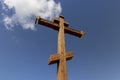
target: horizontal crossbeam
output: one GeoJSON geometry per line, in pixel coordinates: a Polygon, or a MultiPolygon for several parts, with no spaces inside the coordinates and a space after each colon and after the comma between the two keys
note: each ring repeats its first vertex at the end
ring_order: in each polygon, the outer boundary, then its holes
{"type": "MultiPolygon", "coordinates": [[[[35,24],[40,24],[53,29],[59,31],[59,25],[57,21],[58,20],[54,20],[54,22],[43,19],[38,16],[36,18],[35,24]]],[[[84,35],[84,32],[83,31],[79,31],[68,27],[69,25],[69,23],[65,22],[64,25],[65,25],[64,29],[65,33],[67,33],[73,35],[77,37],[81,37],[80,38],[84,35]]]]}
{"type": "MultiPolygon", "coordinates": [[[[57,53],[59,54],[52,54],[49,59],[48,64],[50,64],[48,65],[53,64],[57,63],[60,59],[61,54],[57,53]]],[[[73,56],[73,53],[71,52],[67,52],[66,55],[66,60],[71,60],[73,56]]]]}

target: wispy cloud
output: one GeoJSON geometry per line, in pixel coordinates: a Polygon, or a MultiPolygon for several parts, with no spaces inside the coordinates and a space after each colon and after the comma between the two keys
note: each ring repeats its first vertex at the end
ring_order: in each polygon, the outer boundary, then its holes
{"type": "Polygon", "coordinates": [[[50,19],[52,19],[54,17],[58,17],[60,15],[61,11],[61,4],[59,2],[57,3],[53,0],[2,0],[0,1],[2,4],[3,14],[4,18],[3,16],[3,21],[7,29],[11,30],[16,24],[20,24],[23,28],[24,29],[30,29],[34,30],[35,29],[34,24],[33,15],[34,17],[39,15],[40,16],[43,18],[50,19]]]}
{"type": "Polygon", "coordinates": [[[13,26],[14,28],[13,22],[11,18],[7,16],[4,16],[4,17],[3,21],[6,28],[6,29],[11,30],[12,30],[13,26]]]}

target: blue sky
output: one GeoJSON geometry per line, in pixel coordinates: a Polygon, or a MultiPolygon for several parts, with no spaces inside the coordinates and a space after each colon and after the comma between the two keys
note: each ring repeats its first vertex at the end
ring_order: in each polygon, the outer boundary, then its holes
{"type": "MultiPolygon", "coordinates": [[[[70,27],[75,29],[84,31],[86,33],[84,37],[81,39],[75,37],[70,35],[66,34],[66,50],[74,52],[74,56],[72,60],[67,62],[68,78],[68,80],[120,80],[120,34],[120,21],[120,1],[118,0],[78,0],[74,1],[70,0],[56,0],[61,3],[62,9],[62,13],[60,14],[64,15],[66,21],[70,22],[70,27]]],[[[0,15],[0,69],[0,80],[47,80],[49,79],[56,80],[56,65],[53,65],[49,66],[48,63],[48,59],[50,55],[56,53],[57,51],[57,31],[55,31],[46,27],[44,27],[40,25],[35,25],[35,26],[37,30],[23,29],[21,25],[14,25],[16,26],[12,30],[8,30],[6,29],[4,23],[3,25],[2,19],[3,15],[0,15]]],[[[0,6],[0,12],[2,12],[2,6],[0,6]]],[[[10,15],[13,12],[9,12],[10,15]]],[[[35,18],[32,19],[35,20],[35,18]]]]}

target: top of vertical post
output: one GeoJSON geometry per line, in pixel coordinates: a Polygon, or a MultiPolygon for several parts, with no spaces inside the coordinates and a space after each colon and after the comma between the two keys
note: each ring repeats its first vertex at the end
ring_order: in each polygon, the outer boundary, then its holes
{"type": "Polygon", "coordinates": [[[59,17],[64,19],[64,16],[60,15],[59,17]]]}

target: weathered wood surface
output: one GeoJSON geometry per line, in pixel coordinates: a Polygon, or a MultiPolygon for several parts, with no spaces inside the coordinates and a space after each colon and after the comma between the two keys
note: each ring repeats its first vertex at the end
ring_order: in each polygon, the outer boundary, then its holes
{"type": "Polygon", "coordinates": [[[80,31],[70,28],[69,27],[69,23],[64,21],[64,17],[62,16],[58,17],[60,18],[55,18],[53,22],[51,21],[46,20],[41,18],[38,16],[37,15],[35,23],[38,24],[40,24],[53,29],[58,31],[58,50],[57,54],[52,54],[49,59],[48,64],[51,65],[49,64],[53,64],[57,63],[57,80],[68,80],[67,78],[67,74],[66,61],[72,59],[73,55],[73,53],[71,52],[66,52],[65,43],[65,38],[64,33],[67,33],[73,35],[77,37],[82,37],[84,34],[84,32],[80,31]]]}
{"type": "MultiPolygon", "coordinates": [[[[40,18],[40,16],[37,16],[36,19],[35,24],[40,24],[55,30],[59,31],[59,21],[56,17],[53,22],[51,21],[50,21],[40,18]]],[[[83,31],[79,31],[71,28],[67,26],[69,26],[69,23],[68,22],[64,22],[64,27],[65,25],[64,29],[65,33],[70,34],[74,36],[79,37],[81,38],[84,34],[84,32],[83,31]]]]}
{"type": "Polygon", "coordinates": [[[59,24],[60,29],[59,27],[58,38],[58,52],[56,53],[60,54],[60,59],[58,63],[57,64],[57,72],[58,70],[57,74],[58,78],[57,76],[57,80],[67,80],[67,75],[66,62],[66,55],[65,44],[64,31],[64,18],[60,16],[59,21],[60,21],[59,24]]]}
{"type": "MultiPolygon", "coordinates": [[[[52,64],[58,63],[58,62],[60,59],[60,54],[58,53],[56,54],[52,54],[49,59],[48,63],[49,65],[52,64]]],[[[73,57],[73,53],[71,52],[67,52],[66,55],[66,60],[71,60],[73,57]]]]}

